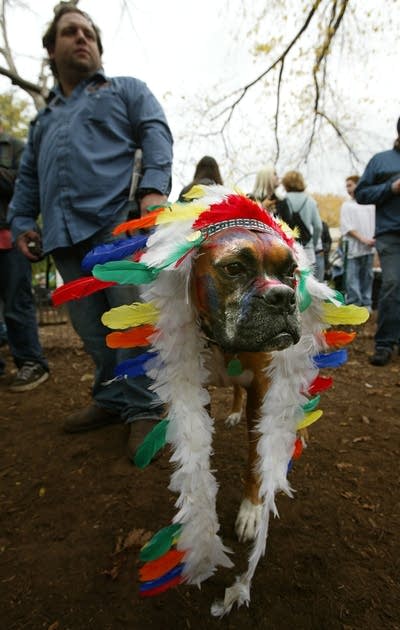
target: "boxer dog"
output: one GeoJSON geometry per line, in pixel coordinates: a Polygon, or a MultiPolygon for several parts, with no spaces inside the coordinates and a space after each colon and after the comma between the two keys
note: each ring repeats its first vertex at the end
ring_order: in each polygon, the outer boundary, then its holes
{"type": "Polygon", "coordinates": [[[257,444],[256,424],[260,418],[260,409],[268,387],[268,380],[265,371],[270,361],[270,351],[283,349],[298,342],[300,337],[300,323],[295,292],[295,272],[297,265],[292,251],[285,242],[272,232],[256,232],[240,227],[233,227],[211,235],[200,249],[192,265],[191,286],[192,302],[197,311],[200,325],[210,345],[212,359],[209,363],[210,383],[217,386],[234,385],[233,407],[227,421],[230,426],[240,421],[244,399],[243,387],[247,391],[246,414],[248,437],[248,457],[243,500],[240,508],[235,527],[239,541],[254,540],[260,518],[259,480],[256,474],[257,444]],[[233,359],[240,365],[241,375],[229,376],[227,368],[233,359]]]}
{"type": "MultiPolygon", "coordinates": [[[[168,410],[167,417],[156,425],[138,449],[134,462],[143,469],[166,443],[170,444],[172,470],[169,488],[178,495],[173,523],[157,532],[141,551],[140,594],[149,598],[182,582],[199,585],[213,574],[218,566],[233,566],[219,532],[217,501],[218,485],[211,467],[213,420],[209,413],[208,383],[235,385],[235,405],[242,401],[242,387],[247,391],[246,414],[249,444],[244,494],[236,521],[236,531],[240,540],[254,540],[246,569],[225,592],[224,600],[213,603],[212,615],[225,616],[234,605],[249,604],[251,582],[259,559],[264,554],[270,514],[277,514],[275,499],[278,492],[293,496],[287,476],[292,458],[298,455],[298,431],[320,418],[317,393],[327,387],[317,376],[319,366],[337,367],[343,359],[342,351],[324,354],[328,346],[324,331],[329,323],[362,323],[368,316],[366,309],[342,305],[335,292],[312,276],[305,254],[292,235],[258,204],[235,192],[217,186],[192,189],[192,203],[167,204],[143,217],[117,225],[114,234],[151,228],[151,233],[100,247],[92,253],[93,281],[67,288],[72,299],[116,283],[141,285],[142,302],[114,308],[103,315],[102,323],[123,332],[111,333],[113,347],[147,347],[146,351],[117,366],[116,379],[145,374],[153,380],[152,387],[168,410]]],[[[229,423],[237,422],[240,408],[229,419],[229,423]]]]}

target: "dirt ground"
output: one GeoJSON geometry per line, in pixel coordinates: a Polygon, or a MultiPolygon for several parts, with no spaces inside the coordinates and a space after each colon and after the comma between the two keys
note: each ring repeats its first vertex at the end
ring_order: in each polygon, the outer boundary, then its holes
{"type": "Polygon", "coordinates": [[[223,540],[234,550],[235,570],[220,570],[200,588],[183,585],[156,598],[139,599],[137,577],[138,551],[148,536],[169,523],[174,511],[174,497],[167,489],[170,470],[167,452],[152,466],[140,472],[125,457],[126,425],[111,426],[96,432],[70,436],[60,431],[64,416],[88,402],[92,367],[68,324],[41,326],[40,332],[51,367],[51,379],[30,393],[14,394],[7,391],[12,365],[6,351],[8,375],[0,379],[0,431],[1,435],[0,492],[2,511],[0,519],[0,627],[5,630],[53,630],[186,629],[351,630],[400,629],[399,461],[400,453],[400,357],[384,368],[372,368],[366,358],[372,349],[373,321],[364,326],[350,350],[349,364],[333,371],[335,387],[322,395],[323,418],[311,428],[309,445],[291,473],[291,482],[296,491],[295,498],[278,497],[280,518],[272,521],[266,556],[261,560],[253,582],[251,607],[235,610],[221,621],[210,617],[210,606],[245,566],[247,549],[236,542],[233,526],[240,499],[240,486],[245,456],[244,426],[227,429],[223,423],[232,393],[228,389],[213,392],[213,412],[217,420],[214,463],[221,489],[218,503],[223,540]]]}

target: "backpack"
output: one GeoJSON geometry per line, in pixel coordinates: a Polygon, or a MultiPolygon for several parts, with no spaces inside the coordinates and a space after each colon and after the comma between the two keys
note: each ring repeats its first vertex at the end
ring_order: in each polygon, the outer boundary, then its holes
{"type": "Polygon", "coordinates": [[[300,213],[306,202],[307,197],[297,212],[291,211],[291,217],[289,225],[292,229],[297,228],[299,235],[297,239],[303,247],[307,245],[311,238],[312,234],[307,226],[304,222],[302,218],[300,213]]]}

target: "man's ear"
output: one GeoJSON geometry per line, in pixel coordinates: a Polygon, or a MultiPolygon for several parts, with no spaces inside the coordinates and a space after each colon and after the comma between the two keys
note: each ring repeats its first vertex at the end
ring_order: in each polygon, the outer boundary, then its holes
{"type": "Polygon", "coordinates": [[[54,59],[54,47],[50,47],[47,49],[48,57],[50,60],[54,59]]]}

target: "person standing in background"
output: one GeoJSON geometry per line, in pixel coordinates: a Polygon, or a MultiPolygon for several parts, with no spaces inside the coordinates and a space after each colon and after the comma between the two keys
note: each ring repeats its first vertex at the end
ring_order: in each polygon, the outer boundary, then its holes
{"type": "Polygon", "coordinates": [[[351,199],[342,204],[340,212],[340,228],[347,260],[345,285],[346,303],[366,307],[371,311],[372,301],[373,267],[375,241],[374,237],[375,227],[375,205],[362,206],[355,201],[354,192],[361,177],[352,175],[346,178],[346,189],[351,199]]]}
{"type": "MultiPolygon", "coordinates": [[[[31,391],[49,378],[49,368],[42,349],[39,338],[36,308],[32,291],[32,277],[31,264],[13,244],[9,227],[9,203],[12,196],[19,163],[24,146],[22,142],[8,134],[4,133],[3,125],[0,120],[0,299],[2,303],[3,331],[4,343],[8,343],[12,357],[17,368],[17,373],[10,386],[11,391],[18,392],[31,391]]],[[[4,361],[0,357],[0,373],[4,373],[5,365],[4,361]]]]}
{"type": "MultiPolygon", "coordinates": [[[[135,152],[140,148],[142,152],[142,174],[137,193],[140,212],[144,217],[149,207],[165,203],[171,187],[172,137],[163,109],[145,83],[132,77],[110,77],[105,75],[101,60],[103,49],[99,30],[88,15],[73,5],[62,3],[57,7],[54,17],[43,38],[56,84],[50,95],[46,106],[32,123],[27,146],[22,157],[19,175],[11,205],[11,226],[20,249],[28,259],[36,260],[28,248],[29,241],[40,241],[36,220],[40,211],[43,223],[42,233],[44,253],[50,253],[65,283],[89,274],[81,269],[81,262],[85,255],[98,245],[115,240],[112,231],[116,225],[126,220],[131,207],[129,196],[135,152]]],[[[108,424],[124,421],[130,424],[128,454],[131,458],[143,438],[164,415],[163,405],[150,387],[151,381],[145,376],[114,381],[115,368],[123,360],[136,356],[137,350],[115,350],[107,347],[105,339],[109,330],[101,323],[101,316],[111,308],[138,301],[137,288],[129,286],[111,286],[78,302],[69,302],[71,322],[96,364],[92,404],[68,417],[63,426],[64,432],[73,433],[98,429],[108,424]]]]}
{"type": "Polygon", "coordinates": [[[223,181],[220,172],[219,166],[215,158],[208,156],[203,156],[199,161],[196,166],[192,181],[181,190],[178,201],[185,202],[185,194],[188,193],[191,188],[197,184],[208,185],[223,185],[223,181]]]}
{"type": "Polygon", "coordinates": [[[378,303],[378,315],[377,328],[375,336],[375,353],[368,359],[373,366],[384,366],[391,360],[394,347],[399,345],[400,337],[400,117],[397,122],[397,136],[392,149],[375,154],[368,163],[364,172],[355,190],[355,198],[359,204],[375,204],[376,211],[375,241],[382,271],[382,281],[378,303]]]}
{"type": "Polygon", "coordinates": [[[280,219],[289,224],[291,214],[289,209],[287,200],[278,196],[277,192],[280,182],[276,169],[270,162],[264,168],[257,172],[254,186],[252,192],[249,196],[252,199],[262,204],[264,208],[280,219]]]}
{"type": "Polygon", "coordinates": [[[307,229],[310,236],[307,242],[303,241],[302,244],[305,250],[310,266],[315,267],[316,259],[316,251],[322,232],[322,224],[317,204],[315,200],[305,192],[306,185],[302,174],[296,171],[289,171],[282,177],[282,183],[287,193],[287,197],[289,208],[291,213],[291,217],[288,223],[291,228],[299,227],[296,221],[296,213],[307,229]]]}

